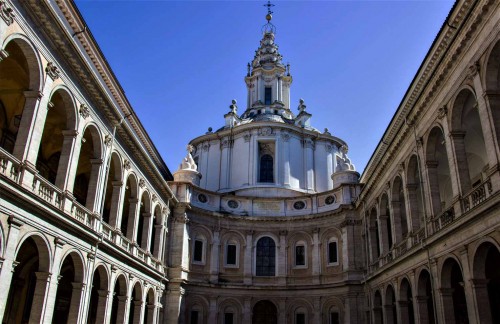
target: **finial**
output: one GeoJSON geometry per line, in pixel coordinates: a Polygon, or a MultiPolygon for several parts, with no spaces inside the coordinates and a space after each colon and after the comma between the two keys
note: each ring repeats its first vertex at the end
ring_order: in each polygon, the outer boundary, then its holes
{"type": "Polygon", "coordinates": [[[237,104],[236,106],[237,101],[234,99],[233,98],[232,103],[230,106],[231,112],[235,114],[237,113],[237,104]]]}
{"type": "Polygon", "coordinates": [[[265,24],[262,28],[263,33],[272,33],[274,34],[276,29],[274,25],[270,22],[272,19],[272,13],[271,8],[276,6],[269,1],[264,6],[268,8],[267,14],[266,16],[267,24],[265,24]]]}
{"type": "Polygon", "coordinates": [[[290,76],[290,65],[288,62],[286,66],[287,72],[287,76],[290,76]]]}
{"type": "Polygon", "coordinates": [[[272,14],[273,12],[271,11],[271,7],[273,7],[276,5],[272,4],[269,0],[268,3],[264,5],[264,6],[268,8],[268,12],[266,16],[266,21],[267,19],[268,23],[270,22],[272,18],[272,14]]]}
{"type": "Polygon", "coordinates": [[[247,65],[247,76],[250,76],[251,75],[250,71],[251,73],[251,66],[249,62],[247,65]]]}

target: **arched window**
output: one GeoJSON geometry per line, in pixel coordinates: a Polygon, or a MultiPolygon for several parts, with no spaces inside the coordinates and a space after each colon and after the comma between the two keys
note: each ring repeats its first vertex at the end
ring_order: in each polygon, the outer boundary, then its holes
{"type": "Polygon", "coordinates": [[[261,156],[260,161],[260,175],[259,182],[272,183],[274,182],[273,171],[273,158],[270,154],[265,154],[261,156]]]}
{"type": "Polygon", "coordinates": [[[273,239],[269,237],[264,237],[259,239],[257,243],[256,256],[256,276],[275,276],[275,262],[276,248],[275,243],[273,239]]]}

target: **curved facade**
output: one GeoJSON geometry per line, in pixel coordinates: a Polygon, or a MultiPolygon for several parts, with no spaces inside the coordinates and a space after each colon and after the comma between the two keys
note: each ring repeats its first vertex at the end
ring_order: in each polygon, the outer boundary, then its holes
{"type": "Polygon", "coordinates": [[[277,48],[273,25],[266,25],[261,42],[243,80],[249,93],[243,110],[233,101],[216,131],[210,131],[192,140],[178,170],[172,175],[143,128],[72,1],[0,1],[0,292],[0,322],[5,323],[310,323],[500,323],[500,197],[500,4],[496,1],[458,1],[449,14],[361,177],[347,156],[347,144],[327,131],[316,130],[303,100],[295,111],[290,102],[292,78],[277,48]]]}

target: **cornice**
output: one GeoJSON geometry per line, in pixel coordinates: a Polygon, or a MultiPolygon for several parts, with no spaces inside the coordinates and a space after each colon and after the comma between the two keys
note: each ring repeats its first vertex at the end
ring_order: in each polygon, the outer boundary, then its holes
{"type": "Polygon", "coordinates": [[[452,72],[454,64],[459,60],[468,44],[480,30],[478,26],[491,5],[494,4],[494,0],[480,1],[464,0],[454,6],[433,43],[390,123],[379,143],[362,175],[361,182],[366,183],[358,201],[363,200],[369,193],[373,187],[381,178],[394,159],[401,146],[411,133],[411,129],[406,122],[407,120],[412,125],[416,125],[430,104],[435,98],[446,80],[452,72]]]}
{"type": "Polygon", "coordinates": [[[172,199],[173,194],[166,184],[165,180],[170,180],[172,175],[137,117],[110,67],[74,3],[72,0],[56,0],[52,2],[36,0],[27,0],[20,3],[28,12],[38,27],[38,31],[44,33],[46,43],[53,43],[51,52],[58,53],[81,87],[87,92],[86,99],[94,103],[95,107],[99,107],[99,112],[106,118],[109,125],[117,124],[122,115],[131,114],[124,126],[117,128],[117,140],[122,142],[132,154],[137,162],[155,185],[168,199],[172,199]],[[73,33],[63,25],[54,6],[62,13],[73,33]],[[82,45],[77,45],[76,38],[82,45]]]}

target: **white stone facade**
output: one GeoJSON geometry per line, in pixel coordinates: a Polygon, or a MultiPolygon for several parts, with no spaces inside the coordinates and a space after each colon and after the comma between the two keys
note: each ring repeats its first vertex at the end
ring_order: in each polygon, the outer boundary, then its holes
{"type": "Polygon", "coordinates": [[[283,65],[269,24],[245,78],[248,94],[245,111],[240,113],[234,100],[221,128],[193,139],[178,170],[172,176],[140,123],[72,1],[0,1],[0,292],[0,318],[3,323],[329,323],[496,323],[500,321],[500,221],[499,212],[500,172],[500,4],[496,1],[458,1],[452,9],[360,180],[347,154],[347,144],[325,131],[320,132],[311,126],[311,115],[301,99],[295,115],[289,99],[292,81],[289,66],[283,65]]]}

